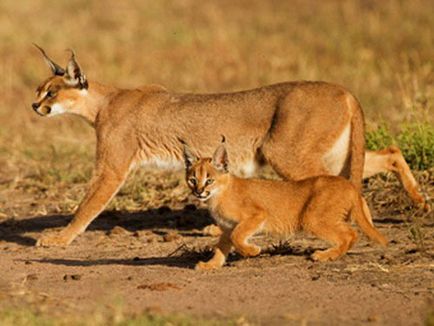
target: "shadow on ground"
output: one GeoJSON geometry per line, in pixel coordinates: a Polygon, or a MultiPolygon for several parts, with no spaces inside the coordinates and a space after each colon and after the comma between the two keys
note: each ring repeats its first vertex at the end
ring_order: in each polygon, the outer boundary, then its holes
{"type": "MultiPolygon", "coordinates": [[[[142,230],[163,228],[184,231],[200,229],[207,225],[211,224],[212,220],[207,210],[203,209],[198,209],[193,205],[188,205],[183,209],[173,210],[166,206],[141,212],[136,212],[108,211],[104,212],[89,226],[88,231],[111,231],[115,226],[119,226],[131,232],[142,230]]],[[[18,219],[9,219],[0,223],[0,241],[13,242],[25,246],[31,246],[35,244],[35,240],[25,234],[31,232],[41,232],[46,229],[57,228],[66,226],[71,220],[73,216],[67,215],[51,215],[47,216],[41,216],[18,219]]]]}
{"type": "MultiPolygon", "coordinates": [[[[49,259],[49,258],[29,260],[33,262],[57,265],[85,267],[108,265],[148,266],[157,265],[172,267],[189,268],[194,268],[197,262],[202,261],[207,261],[213,256],[213,250],[209,247],[197,250],[189,248],[183,244],[174,252],[164,257],[149,257],[143,258],[139,257],[118,259],[120,258],[109,258],[92,260],[64,259],[49,259]]],[[[295,246],[291,246],[289,242],[285,242],[278,245],[274,245],[263,249],[260,256],[248,259],[255,259],[279,255],[282,256],[296,256],[303,257],[307,260],[311,260],[311,254],[319,248],[295,246]]],[[[247,259],[234,252],[229,255],[228,260],[229,264],[237,261],[247,259]]]]}

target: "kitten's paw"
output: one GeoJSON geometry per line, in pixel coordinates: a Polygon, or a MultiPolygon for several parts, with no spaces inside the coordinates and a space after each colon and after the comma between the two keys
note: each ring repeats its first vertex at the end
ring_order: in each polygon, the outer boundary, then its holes
{"type": "Polygon", "coordinates": [[[252,257],[260,255],[261,249],[259,246],[251,245],[251,246],[239,248],[238,251],[242,256],[247,257],[252,257]]]}
{"type": "Polygon", "coordinates": [[[325,262],[326,261],[335,260],[340,256],[328,250],[316,250],[311,256],[311,258],[315,261],[325,262]]]}
{"type": "Polygon", "coordinates": [[[195,269],[196,270],[212,270],[220,268],[221,266],[217,264],[209,262],[204,262],[200,261],[200,262],[196,264],[195,269]]]}
{"type": "Polygon", "coordinates": [[[52,233],[45,235],[41,236],[36,242],[36,246],[41,247],[65,247],[67,246],[73,241],[74,237],[67,233],[61,231],[61,232],[56,233],[52,233]]]}

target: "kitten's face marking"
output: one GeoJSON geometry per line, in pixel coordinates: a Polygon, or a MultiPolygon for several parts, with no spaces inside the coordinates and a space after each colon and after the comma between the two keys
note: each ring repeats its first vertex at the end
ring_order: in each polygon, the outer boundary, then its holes
{"type": "Polygon", "coordinates": [[[183,153],[186,169],[186,181],[193,194],[199,199],[203,201],[206,201],[218,192],[221,185],[219,178],[228,172],[228,155],[224,143],[226,138],[222,135],[222,142],[215,151],[212,158],[201,158],[193,153],[189,147],[185,142],[181,141],[183,145],[183,153]]]}
{"type": "Polygon", "coordinates": [[[211,158],[203,158],[205,159],[200,159],[190,167],[187,171],[186,175],[186,179],[188,186],[192,192],[198,199],[202,201],[206,201],[218,192],[219,188],[219,178],[222,173],[217,170],[213,165],[211,158]]]}

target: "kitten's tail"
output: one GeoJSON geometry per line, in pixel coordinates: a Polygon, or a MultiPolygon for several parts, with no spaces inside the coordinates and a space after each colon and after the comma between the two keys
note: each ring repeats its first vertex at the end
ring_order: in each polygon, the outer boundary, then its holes
{"type": "Polygon", "coordinates": [[[368,206],[364,198],[359,194],[357,194],[358,199],[357,199],[352,211],[352,215],[354,219],[359,226],[366,235],[372,240],[380,244],[385,247],[388,244],[388,240],[375,228],[372,222],[372,217],[369,210],[368,206]]]}

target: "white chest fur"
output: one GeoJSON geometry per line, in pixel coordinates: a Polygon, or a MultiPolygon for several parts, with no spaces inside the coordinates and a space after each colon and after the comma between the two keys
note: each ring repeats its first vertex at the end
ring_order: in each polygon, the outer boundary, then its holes
{"type": "Polygon", "coordinates": [[[211,211],[211,214],[217,224],[221,227],[227,229],[233,229],[236,225],[237,224],[233,221],[222,217],[221,215],[214,211],[211,211]]]}

